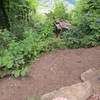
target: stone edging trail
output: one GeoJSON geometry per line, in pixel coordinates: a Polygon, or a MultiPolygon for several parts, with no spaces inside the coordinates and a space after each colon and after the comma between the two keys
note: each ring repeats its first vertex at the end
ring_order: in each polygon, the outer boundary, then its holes
{"type": "Polygon", "coordinates": [[[71,86],[67,86],[62,88],[58,90],[56,90],[47,94],[43,95],[41,98],[41,100],[53,100],[53,98],[57,98],[58,96],[58,99],[62,97],[63,99],[63,97],[67,99],[65,100],[100,100],[100,68],[99,70],[93,69],[89,69],[89,70],[81,74],[81,79],[83,82],[75,84],[71,86]],[[99,93],[94,92],[94,91],[98,90],[99,90],[99,93]]]}

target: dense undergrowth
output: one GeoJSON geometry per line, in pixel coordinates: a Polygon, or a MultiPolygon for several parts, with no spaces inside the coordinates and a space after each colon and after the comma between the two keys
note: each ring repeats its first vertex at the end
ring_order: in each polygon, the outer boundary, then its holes
{"type": "Polygon", "coordinates": [[[9,25],[10,27],[6,29],[2,29],[0,32],[0,77],[3,77],[7,75],[13,75],[16,77],[20,76],[24,76],[28,70],[28,68],[24,66],[32,60],[30,59],[36,60],[42,53],[46,52],[51,51],[58,48],[85,48],[92,47],[96,46],[100,44],[100,1],[98,0],[79,0],[79,1],[74,9],[69,13],[66,12],[66,7],[60,2],[56,2],[55,6],[54,11],[49,14],[45,15],[38,14],[36,11],[38,4],[35,0],[31,0],[27,1],[28,0],[22,0],[22,2],[18,0],[20,2],[10,1],[10,6],[8,11],[7,8],[7,2],[5,2],[6,6],[6,11],[8,15],[9,25]],[[59,19],[68,20],[72,25],[72,26],[70,30],[62,33],[59,37],[56,37],[54,33],[54,22],[57,20],[61,20],[59,19]],[[13,9],[13,13],[11,12],[12,10],[10,9],[13,9]],[[16,7],[19,6],[19,9],[16,7]]]}

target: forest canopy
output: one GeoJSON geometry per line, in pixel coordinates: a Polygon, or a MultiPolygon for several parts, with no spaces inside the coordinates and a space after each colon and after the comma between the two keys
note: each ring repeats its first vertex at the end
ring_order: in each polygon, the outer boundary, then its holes
{"type": "Polygon", "coordinates": [[[36,0],[0,0],[0,15],[1,19],[0,17],[1,21],[0,19],[1,25],[0,25],[2,28],[2,23],[7,23],[3,25],[5,26],[4,27],[8,26],[7,27],[13,26],[11,25],[15,23],[19,20],[20,21],[24,19],[25,20],[29,20],[30,14],[31,12],[35,13],[36,11],[37,6],[38,8],[38,1],[36,0]],[[5,22],[2,22],[3,21],[5,22]]]}

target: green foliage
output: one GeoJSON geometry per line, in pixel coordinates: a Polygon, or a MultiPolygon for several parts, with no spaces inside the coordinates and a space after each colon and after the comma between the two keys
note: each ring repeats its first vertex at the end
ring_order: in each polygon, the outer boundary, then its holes
{"type": "Polygon", "coordinates": [[[55,19],[66,19],[67,17],[66,8],[63,3],[59,0],[55,0],[55,2],[54,15],[55,19]]]}
{"type": "Polygon", "coordinates": [[[54,32],[54,23],[56,20],[63,19],[65,20],[68,19],[66,12],[66,9],[63,3],[59,1],[57,3],[55,0],[55,6],[54,11],[49,14],[47,14],[47,16],[36,13],[36,9],[38,6],[37,0],[21,0],[15,1],[17,0],[12,0],[9,2],[6,0],[5,4],[6,6],[6,10],[10,24],[10,29],[9,31],[5,30],[0,31],[0,77],[3,77],[7,75],[12,75],[16,77],[22,76],[26,76],[25,75],[29,69],[26,65],[28,62],[29,64],[31,59],[36,60],[42,53],[54,50],[58,48],[66,48],[64,47],[71,48],[77,48],[84,47],[84,48],[96,46],[100,44],[100,22],[99,5],[99,0],[80,0],[78,4],[74,10],[69,14],[69,18],[72,23],[72,27],[69,31],[65,32],[60,36],[62,37],[55,37],[54,32]]]}
{"type": "Polygon", "coordinates": [[[93,34],[100,33],[100,19],[99,21],[100,17],[100,10],[99,12],[100,8],[100,0],[79,0],[77,4],[75,9],[71,12],[71,15],[72,23],[76,25],[80,26],[80,27],[84,34],[84,30],[85,32],[86,33],[93,34]]]}
{"type": "Polygon", "coordinates": [[[69,31],[62,34],[64,35],[60,38],[64,39],[65,43],[65,46],[68,48],[87,48],[94,47],[100,45],[100,34],[96,35],[98,34],[92,34],[94,35],[83,33],[81,29],[80,31],[77,26],[75,27],[74,27],[69,31]]]}
{"type": "Polygon", "coordinates": [[[75,8],[75,9],[72,10],[69,15],[69,18],[72,23],[72,28],[69,32],[65,33],[67,35],[64,35],[65,40],[66,42],[66,46],[70,48],[75,48],[86,47],[84,48],[92,47],[96,46],[100,44],[100,19],[99,21],[100,17],[100,0],[79,0],[75,8]]]}
{"type": "Polygon", "coordinates": [[[10,26],[10,30],[13,34],[14,35],[20,39],[21,38],[22,38],[20,35],[20,33],[24,32],[25,29],[28,25],[29,27],[29,24],[31,21],[32,14],[33,16],[36,12],[36,10],[38,6],[38,1],[36,0],[16,0],[18,1],[14,0],[6,0],[2,2],[6,3],[5,4],[5,11],[6,11],[10,26]]]}
{"type": "Polygon", "coordinates": [[[37,34],[31,31],[27,32],[28,31],[24,32],[24,39],[19,41],[16,41],[16,38],[11,37],[10,38],[8,34],[9,32],[5,30],[4,33],[2,30],[1,32],[2,34],[6,34],[2,36],[3,40],[1,43],[2,47],[1,45],[0,51],[1,49],[0,54],[0,72],[1,70],[4,76],[8,74],[8,71],[11,76],[11,74],[14,75],[16,77],[20,76],[24,76],[28,70],[25,66],[25,64],[29,63],[31,59],[37,59],[37,57],[39,57],[42,53],[54,50],[56,48],[61,48],[61,44],[62,46],[64,45],[63,41],[59,38],[55,39],[55,38],[49,35],[49,31],[50,30],[45,30],[48,29],[50,28],[46,27],[46,29],[44,28],[43,33],[37,34]],[[44,33],[48,32],[48,35],[44,33]],[[2,44],[6,43],[5,44],[5,45],[2,44]],[[6,44],[6,49],[5,47],[6,44]]]}
{"type": "Polygon", "coordinates": [[[46,20],[44,24],[43,25],[43,31],[42,29],[41,34],[44,36],[42,37],[48,38],[46,37],[54,36],[53,29],[54,31],[54,27],[53,20],[49,18],[46,18],[46,20]]]}
{"type": "Polygon", "coordinates": [[[9,43],[11,39],[10,34],[10,32],[9,32],[6,30],[5,29],[3,33],[0,29],[0,48],[6,48],[9,43]]]}
{"type": "Polygon", "coordinates": [[[5,3],[6,12],[7,12],[9,19],[11,22],[11,23],[15,23],[14,22],[16,19],[17,21],[21,19],[28,20],[29,20],[30,14],[31,13],[33,12],[31,11],[36,12],[36,8],[38,7],[38,3],[37,0],[16,0],[18,1],[14,0],[9,0],[11,1],[6,0],[5,3]]]}

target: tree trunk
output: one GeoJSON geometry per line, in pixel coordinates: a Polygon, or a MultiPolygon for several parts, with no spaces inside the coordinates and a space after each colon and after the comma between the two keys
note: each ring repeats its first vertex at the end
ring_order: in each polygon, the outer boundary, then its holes
{"type": "Polygon", "coordinates": [[[6,1],[4,0],[0,0],[0,28],[9,28],[10,27],[8,18],[7,14],[5,10],[6,10],[4,2],[6,1]]]}

